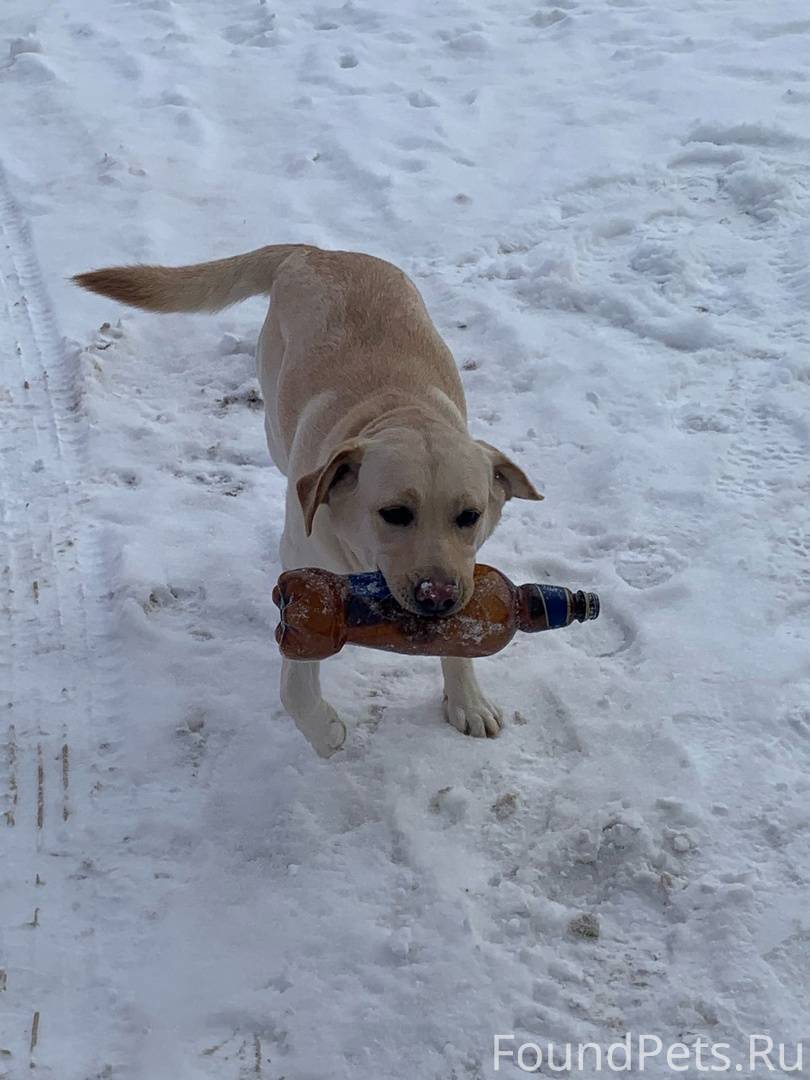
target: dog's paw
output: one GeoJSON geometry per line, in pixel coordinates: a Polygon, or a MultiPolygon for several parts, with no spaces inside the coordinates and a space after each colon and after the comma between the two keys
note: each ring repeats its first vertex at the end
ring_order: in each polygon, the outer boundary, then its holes
{"type": "Polygon", "coordinates": [[[459,695],[444,695],[444,710],[447,721],[463,734],[467,734],[476,737],[496,737],[500,733],[503,723],[501,710],[479,692],[459,695]]]}
{"type": "Polygon", "coordinates": [[[320,706],[315,712],[302,717],[294,717],[297,726],[313,747],[319,756],[323,758],[328,758],[343,747],[347,733],[345,725],[338,715],[334,708],[325,702],[321,702],[320,706]]]}

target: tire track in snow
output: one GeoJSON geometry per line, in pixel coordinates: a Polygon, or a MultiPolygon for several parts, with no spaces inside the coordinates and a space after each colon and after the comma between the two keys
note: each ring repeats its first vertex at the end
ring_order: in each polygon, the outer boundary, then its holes
{"type": "MultiPolygon", "coordinates": [[[[5,1016],[0,1046],[13,1075],[30,1065],[45,1077],[63,1075],[65,1046],[93,1036],[88,1017],[98,995],[92,920],[92,884],[75,869],[88,853],[88,827],[93,828],[94,732],[112,720],[119,691],[118,662],[109,632],[105,599],[107,576],[102,548],[82,512],[84,431],[79,410],[77,369],[60,338],[47,299],[28,230],[0,166],[0,573],[2,577],[2,620],[0,624],[0,740],[4,745],[0,790],[6,826],[3,837],[6,860],[0,952],[5,1016]]],[[[80,1065],[88,1070],[104,1064],[93,1047],[80,1065]]]]}

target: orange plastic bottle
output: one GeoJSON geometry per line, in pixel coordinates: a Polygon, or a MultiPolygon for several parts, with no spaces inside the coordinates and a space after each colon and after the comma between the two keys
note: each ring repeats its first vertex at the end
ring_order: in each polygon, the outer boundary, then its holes
{"type": "Polygon", "coordinates": [[[519,629],[529,633],[566,626],[575,620],[581,622],[598,617],[600,604],[596,593],[572,592],[565,587],[536,584],[514,585],[504,574],[488,565],[475,566],[473,597],[464,609],[448,617],[416,615],[397,605],[380,573],[341,575],[315,568],[283,572],[272,594],[281,613],[275,636],[283,656],[295,660],[320,660],[335,654],[347,643],[383,650],[416,655],[478,657],[493,654],[504,648],[519,629]]]}

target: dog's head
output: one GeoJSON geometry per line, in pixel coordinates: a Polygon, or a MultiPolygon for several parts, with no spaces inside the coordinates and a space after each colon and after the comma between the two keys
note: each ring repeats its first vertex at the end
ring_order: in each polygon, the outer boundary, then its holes
{"type": "Polygon", "coordinates": [[[380,570],[399,605],[417,614],[450,615],[464,607],[472,596],[476,552],[499,521],[504,503],[512,497],[535,500],[543,498],[516,464],[491,445],[471,439],[464,431],[450,426],[432,425],[426,429],[390,428],[340,444],[319,468],[298,480],[297,489],[308,535],[319,507],[328,506],[331,530],[362,567],[380,570]]]}

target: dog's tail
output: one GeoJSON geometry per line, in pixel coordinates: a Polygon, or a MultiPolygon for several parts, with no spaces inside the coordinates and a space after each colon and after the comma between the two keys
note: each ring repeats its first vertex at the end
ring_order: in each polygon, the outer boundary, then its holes
{"type": "Polygon", "coordinates": [[[216,311],[255,295],[269,293],[280,267],[291,254],[314,250],[306,245],[268,245],[245,254],[198,264],[176,267],[137,265],[106,268],[75,275],[71,280],[79,286],[132,306],[163,313],[185,311],[216,311]]]}

